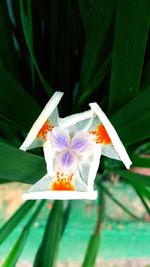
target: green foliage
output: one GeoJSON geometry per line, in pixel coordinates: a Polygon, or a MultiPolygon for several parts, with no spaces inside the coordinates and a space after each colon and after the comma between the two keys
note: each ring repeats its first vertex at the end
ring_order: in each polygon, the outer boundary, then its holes
{"type": "MultiPolygon", "coordinates": [[[[130,154],[134,167],[150,168],[150,159],[144,156],[150,152],[150,125],[149,121],[150,115],[150,55],[149,50],[150,2],[146,0],[131,1],[127,0],[100,0],[62,1],[56,0],[30,1],[8,1],[0,0],[0,17],[2,22],[0,26],[0,37],[1,41],[0,50],[0,126],[1,130],[0,151],[0,183],[15,181],[32,184],[41,178],[46,172],[45,162],[41,150],[32,150],[28,153],[18,150],[28,131],[54,90],[61,90],[65,92],[63,103],[60,107],[61,116],[68,115],[75,111],[81,111],[89,102],[96,101],[100,104],[106,113],[110,115],[110,119],[130,154]]],[[[34,267],[53,266],[57,256],[59,241],[64,232],[71,207],[70,203],[64,212],[62,201],[55,201],[46,225],[45,232],[36,256],[34,267]]],[[[122,165],[117,162],[103,158],[104,163],[101,167],[100,172],[101,180],[97,185],[103,196],[107,195],[127,213],[136,219],[142,219],[136,217],[124,203],[114,197],[104,184],[105,178],[109,182],[112,173],[116,174],[133,187],[148,213],[150,212],[147,203],[150,199],[150,177],[122,169],[122,165]]],[[[14,266],[22,251],[34,220],[45,202],[41,202],[13,246],[3,266],[14,266]]],[[[99,208],[97,224],[90,239],[84,259],[83,266],[94,266],[100,242],[100,232],[103,214],[103,210],[99,208]]],[[[0,242],[1,246],[12,230],[24,217],[27,213],[31,211],[35,201],[31,201],[24,204],[3,226],[0,230],[0,242]]]]}

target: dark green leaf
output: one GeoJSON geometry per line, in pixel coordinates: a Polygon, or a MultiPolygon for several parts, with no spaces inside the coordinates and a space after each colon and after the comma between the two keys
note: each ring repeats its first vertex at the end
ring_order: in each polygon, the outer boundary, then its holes
{"type": "Polygon", "coordinates": [[[31,229],[33,224],[33,223],[41,210],[45,202],[45,201],[46,200],[42,201],[41,202],[32,216],[28,222],[23,229],[20,235],[14,245],[11,249],[3,264],[2,263],[2,267],[14,267],[16,264],[25,245],[31,229]]]}
{"type": "Polygon", "coordinates": [[[148,176],[136,173],[130,171],[118,170],[114,170],[114,173],[116,173],[120,175],[126,179],[138,185],[142,184],[141,185],[150,187],[150,176],[148,176]]]}
{"type": "Polygon", "coordinates": [[[18,61],[17,56],[14,45],[13,38],[13,33],[12,29],[8,12],[7,1],[3,0],[0,0],[0,22],[1,20],[0,29],[0,38],[1,42],[0,47],[0,56],[1,62],[4,67],[8,72],[12,74],[12,76],[18,80],[20,80],[18,69],[18,61]]]}
{"type": "Polygon", "coordinates": [[[111,55],[110,53],[104,62],[99,68],[94,78],[90,84],[88,85],[86,89],[80,97],[79,95],[78,106],[84,105],[87,99],[90,99],[91,95],[94,93],[98,86],[101,82],[108,72],[109,68],[109,65],[111,61],[111,55]]]}
{"type": "Polygon", "coordinates": [[[32,61],[34,64],[36,70],[38,74],[44,89],[45,89],[48,95],[48,96],[52,96],[51,95],[53,92],[52,88],[48,85],[47,81],[45,81],[45,79],[42,74],[40,70],[34,55],[32,48],[32,46],[30,38],[31,36],[28,23],[28,20],[25,13],[24,8],[23,2],[24,1],[20,0],[20,9],[21,21],[24,34],[28,49],[32,59],[32,61]]]}
{"type": "Polygon", "coordinates": [[[126,104],[134,97],[137,95],[139,89],[140,79],[145,51],[145,49],[149,31],[150,15],[150,2],[146,0],[138,0],[134,1],[126,0],[118,1],[115,28],[114,47],[113,49],[112,62],[111,81],[110,86],[109,107],[109,111],[111,114],[115,112],[120,108],[126,104]]]}
{"type": "Polygon", "coordinates": [[[124,144],[133,144],[141,140],[143,140],[149,137],[150,137],[150,125],[149,121],[150,115],[150,100],[149,102],[150,96],[150,87],[149,87],[143,91],[119,111],[111,117],[111,121],[114,125],[124,144]]]}
{"type": "Polygon", "coordinates": [[[145,157],[141,156],[133,155],[130,157],[132,162],[133,162],[133,165],[131,166],[134,166],[146,168],[150,168],[150,158],[145,157]]]}
{"type": "Polygon", "coordinates": [[[90,12],[89,5],[88,1],[84,0],[78,0],[78,4],[81,15],[84,28],[85,32],[89,31],[88,30],[88,24],[90,12]]]}
{"type": "Polygon", "coordinates": [[[53,267],[55,262],[56,256],[58,249],[59,241],[61,233],[62,226],[63,220],[63,203],[64,202],[56,200],[55,202],[49,217],[47,223],[43,239],[40,247],[37,253],[34,264],[34,267],[53,267]]]}
{"type": "Polygon", "coordinates": [[[14,181],[18,181],[24,183],[34,183],[41,178],[46,174],[46,168],[44,158],[37,156],[27,152],[22,151],[10,145],[0,142],[0,177],[7,180],[14,181]]]}
{"type": "Polygon", "coordinates": [[[0,68],[0,88],[1,86],[0,95],[1,102],[0,109],[0,115],[8,121],[17,127],[22,129],[26,131],[28,131],[31,126],[36,118],[39,114],[41,110],[37,103],[32,98],[5,70],[1,67],[0,68]]]}
{"type": "Polygon", "coordinates": [[[80,93],[84,91],[95,76],[96,66],[99,63],[103,56],[103,46],[107,44],[105,44],[105,39],[108,32],[108,30],[113,18],[115,7],[115,1],[113,0],[103,0],[101,1],[97,0],[94,2],[94,6],[91,14],[89,20],[85,46],[82,65],[80,81],[80,93]]]}
{"type": "Polygon", "coordinates": [[[33,201],[28,201],[23,204],[8,220],[0,229],[0,245],[4,242],[6,238],[10,235],[15,228],[25,217],[30,210],[34,205],[35,203],[35,199],[34,201],[32,200],[33,201]]]}
{"type": "Polygon", "coordinates": [[[105,193],[109,196],[111,200],[123,210],[127,213],[127,214],[135,219],[141,220],[140,219],[139,217],[134,214],[125,206],[113,196],[111,192],[105,187],[107,186],[103,186],[105,185],[101,183],[101,185],[100,185],[103,189],[105,193]]]}
{"type": "Polygon", "coordinates": [[[100,236],[98,236],[94,234],[90,237],[90,240],[88,244],[88,246],[85,257],[82,267],[93,267],[95,266],[95,262],[96,256],[97,255],[100,242],[100,236]]]}

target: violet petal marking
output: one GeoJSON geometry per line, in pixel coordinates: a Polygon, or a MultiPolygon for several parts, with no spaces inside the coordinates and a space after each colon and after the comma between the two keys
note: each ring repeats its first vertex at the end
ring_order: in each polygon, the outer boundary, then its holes
{"type": "Polygon", "coordinates": [[[70,141],[70,137],[66,134],[59,130],[55,128],[52,131],[51,135],[50,136],[51,142],[52,140],[53,145],[57,152],[58,151],[62,151],[67,149],[65,148],[68,148],[70,141]]]}
{"type": "Polygon", "coordinates": [[[55,165],[55,169],[60,172],[62,172],[69,173],[69,174],[75,171],[77,167],[77,157],[73,152],[69,150],[65,150],[64,152],[58,153],[58,155],[56,157],[55,165]]]}
{"type": "Polygon", "coordinates": [[[74,136],[72,140],[71,147],[76,153],[81,153],[88,152],[91,150],[93,143],[94,145],[92,138],[91,140],[91,136],[89,135],[79,135],[77,136],[78,135],[74,136]]]}
{"type": "Polygon", "coordinates": [[[77,138],[73,141],[75,142],[72,142],[72,147],[71,145],[72,149],[74,149],[78,152],[82,152],[86,149],[87,145],[87,140],[81,138],[77,138]]]}

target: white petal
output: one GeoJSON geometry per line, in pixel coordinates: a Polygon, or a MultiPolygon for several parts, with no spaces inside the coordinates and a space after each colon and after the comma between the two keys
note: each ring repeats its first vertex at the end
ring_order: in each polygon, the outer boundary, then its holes
{"type": "Polygon", "coordinates": [[[79,172],[81,176],[84,183],[88,186],[88,181],[89,171],[91,164],[91,163],[93,159],[93,154],[90,154],[88,157],[84,158],[82,159],[84,160],[80,160],[78,164],[79,172]]]}
{"type": "Polygon", "coordinates": [[[112,144],[107,144],[109,145],[102,145],[102,155],[104,155],[104,156],[112,158],[117,160],[121,160],[121,159],[119,155],[112,144]]]}
{"type": "Polygon", "coordinates": [[[58,120],[58,124],[61,129],[67,128],[80,122],[81,121],[82,121],[92,118],[93,114],[93,111],[91,110],[86,111],[81,113],[74,114],[64,118],[59,118],[58,120]]]}
{"type": "Polygon", "coordinates": [[[53,199],[60,200],[83,199],[96,199],[97,197],[97,191],[88,191],[86,190],[87,188],[82,181],[77,173],[74,178],[74,182],[75,188],[76,190],[78,189],[79,191],[71,191],[67,190],[68,191],[63,190],[59,191],[51,191],[50,189],[52,184],[55,179],[53,176],[53,178],[51,177],[47,174],[31,187],[28,191],[23,194],[23,198],[24,200],[35,199],[53,199]]]}
{"type": "Polygon", "coordinates": [[[116,131],[110,122],[105,114],[101,109],[97,103],[91,103],[90,106],[93,111],[97,115],[101,122],[104,126],[111,139],[113,145],[115,149],[119,155],[120,158],[128,170],[130,167],[130,166],[132,163],[128,155],[126,150],[121,141],[116,131]]]}
{"type": "Polygon", "coordinates": [[[45,160],[47,165],[47,171],[49,176],[53,176],[54,174],[54,164],[55,152],[49,140],[45,141],[47,142],[44,142],[43,148],[45,160]]]}
{"type": "Polygon", "coordinates": [[[40,192],[28,192],[23,194],[23,199],[25,200],[38,199],[42,199],[59,200],[77,200],[83,199],[92,200],[96,200],[98,196],[98,192],[97,191],[87,192],[69,191],[42,191],[40,192]]]}
{"type": "Polygon", "coordinates": [[[97,173],[100,161],[101,153],[102,149],[100,144],[99,143],[96,147],[96,149],[93,156],[92,161],[90,165],[90,167],[88,177],[88,189],[89,191],[93,190],[94,181],[97,173]]]}
{"type": "MultiPolygon", "coordinates": [[[[55,92],[54,94],[46,105],[41,113],[33,125],[28,134],[25,140],[21,146],[20,145],[20,149],[26,151],[32,144],[36,138],[40,130],[44,124],[50,116],[53,113],[61,99],[63,95],[63,93],[61,92],[55,92]]],[[[56,112],[55,115],[57,114],[56,112]]]]}

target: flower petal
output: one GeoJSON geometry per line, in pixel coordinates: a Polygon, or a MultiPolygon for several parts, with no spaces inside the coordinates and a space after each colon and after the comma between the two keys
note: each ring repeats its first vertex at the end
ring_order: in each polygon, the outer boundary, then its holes
{"type": "MultiPolygon", "coordinates": [[[[97,103],[92,103],[90,104],[89,104],[91,108],[96,115],[99,120],[99,125],[101,122],[104,126],[106,130],[107,134],[108,134],[115,149],[118,154],[119,157],[117,158],[120,158],[128,170],[130,167],[130,166],[132,163],[128,155],[126,150],[121,141],[116,131],[110,122],[105,114],[98,105],[97,103]]],[[[111,157],[111,154],[108,156],[111,157]]]]}
{"type": "Polygon", "coordinates": [[[87,187],[86,186],[82,181],[78,173],[75,173],[73,179],[74,186],[76,191],[65,191],[67,190],[52,191],[50,190],[51,186],[54,182],[56,179],[56,177],[51,177],[47,174],[31,187],[28,191],[23,194],[23,198],[24,200],[35,199],[56,199],[60,200],[83,199],[96,199],[98,194],[97,195],[97,191],[87,191],[87,187]]]}
{"type": "Polygon", "coordinates": [[[61,173],[71,174],[75,172],[76,171],[78,162],[77,157],[71,150],[66,150],[62,152],[61,152],[56,155],[55,166],[55,170],[61,173]]]}
{"type": "Polygon", "coordinates": [[[81,132],[82,129],[86,130],[85,129],[85,125],[88,130],[89,126],[89,122],[91,125],[91,121],[88,119],[91,119],[93,115],[93,111],[92,110],[88,110],[88,111],[83,112],[71,115],[67,117],[63,118],[59,118],[58,120],[58,124],[61,129],[67,128],[71,126],[74,126],[79,123],[80,127],[79,126],[81,132]],[[85,123],[81,124],[82,120],[85,123]]]}
{"type": "Polygon", "coordinates": [[[100,144],[99,143],[96,147],[96,149],[93,156],[90,166],[88,177],[88,189],[89,191],[93,190],[94,181],[97,173],[100,162],[101,152],[102,152],[102,148],[100,144]]]}
{"type": "Polygon", "coordinates": [[[36,146],[42,146],[40,145],[44,143],[40,140],[39,142],[32,143],[37,139],[37,137],[40,131],[43,126],[47,121],[48,120],[51,126],[53,126],[52,122],[53,123],[57,121],[58,112],[56,108],[61,99],[63,95],[63,93],[61,92],[55,92],[54,94],[46,105],[45,107],[41,113],[38,118],[33,125],[28,134],[25,140],[21,146],[20,149],[25,151],[36,146]]]}
{"type": "Polygon", "coordinates": [[[81,154],[82,155],[84,154],[89,155],[86,153],[90,153],[93,152],[93,151],[95,147],[94,137],[90,134],[89,133],[86,133],[82,134],[76,134],[72,139],[71,143],[71,147],[77,154],[81,154]]]}
{"type": "Polygon", "coordinates": [[[65,150],[69,147],[70,143],[70,136],[66,133],[64,133],[66,132],[61,130],[57,127],[53,128],[53,129],[50,133],[49,132],[47,138],[51,141],[53,146],[55,150],[59,152],[65,150]]]}
{"type": "Polygon", "coordinates": [[[56,152],[54,150],[49,140],[47,140],[43,145],[43,147],[44,155],[47,166],[47,171],[49,176],[53,176],[54,174],[54,160],[56,152]]]}

